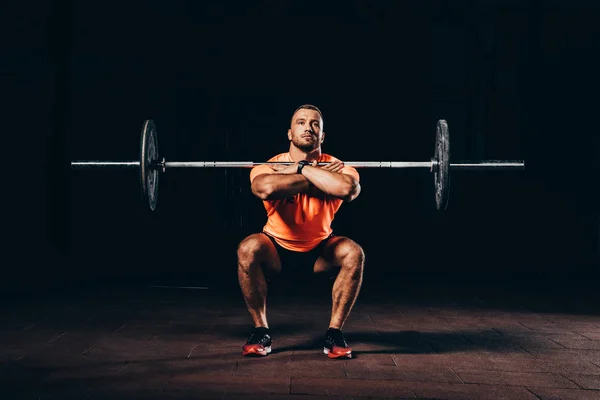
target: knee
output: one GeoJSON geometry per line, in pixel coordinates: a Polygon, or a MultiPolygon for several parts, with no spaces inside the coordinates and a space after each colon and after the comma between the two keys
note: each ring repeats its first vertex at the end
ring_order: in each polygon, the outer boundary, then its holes
{"type": "Polygon", "coordinates": [[[358,272],[362,272],[364,267],[365,255],[363,248],[355,242],[351,240],[347,240],[340,244],[339,251],[339,257],[342,261],[342,267],[350,268],[358,272]]]}
{"type": "Polygon", "coordinates": [[[241,267],[248,266],[255,260],[258,258],[261,246],[259,242],[252,238],[246,238],[238,245],[237,252],[238,265],[241,267]]]}

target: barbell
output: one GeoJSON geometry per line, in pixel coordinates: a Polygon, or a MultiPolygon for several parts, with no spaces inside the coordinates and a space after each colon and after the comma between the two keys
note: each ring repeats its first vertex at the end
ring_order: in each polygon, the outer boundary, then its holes
{"type": "MultiPolygon", "coordinates": [[[[278,164],[292,164],[288,162],[218,161],[168,161],[159,157],[157,132],[156,125],[153,120],[146,120],[143,125],[140,142],[139,161],[100,161],[96,160],[80,161],[71,161],[71,167],[75,169],[96,168],[139,168],[140,187],[143,200],[149,207],[152,212],[156,209],[158,198],[159,179],[160,173],[172,168],[252,168],[259,165],[278,164]]],[[[450,163],[450,144],[448,124],[446,120],[441,119],[437,121],[434,154],[430,161],[419,162],[407,161],[344,161],[344,165],[359,168],[426,168],[433,173],[436,205],[438,210],[442,211],[446,209],[448,204],[450,185],[450,169],[471,170],[504,170],[509,169],[524,170],[526,163],[522,160],[493,160],[450,163]]],[[[328,164],[322,162],[318,165],[328,164]]]]}

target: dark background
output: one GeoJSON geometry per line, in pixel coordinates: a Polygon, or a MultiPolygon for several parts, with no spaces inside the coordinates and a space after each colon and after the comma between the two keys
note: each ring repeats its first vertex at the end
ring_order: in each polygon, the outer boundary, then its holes
{"type": "Polygon", "coordinates": [[[19,3],[6,18],[3,56],[5,135],[11,141],[4,148],[7,164],[3,191],[5,230],[2,290],[9,291],[118,283],[206,285],[236,288],[236,244],[246,235],[260,230],[266,219],[261,202],[250,194],[248,170],[172,169],[161,176],[158,210],[150,214],[140,198],[137,170],[71,171],[70,160],[137,160],[141,127],[145,119],[154,119],[158,128],[160,153],[169,160],[264,160],[288,149],[286,133],[293,110],[304,102],[318,105],[324,113],[325,151],[347,161],[409,160],[428,161],[433,154],[436,121],[443,117],[450,124],[452,159],[525,159],[526,172],[461,172],[452,174],[449,209],[441,214],[435,208],[432,174],[423,170],[361,170],[362,195],[342,208],[333,224],[337,234],[351,236],[367,251],[366,287],[403,281],[463,283],[473,285],[494,282],[542,286],[549,282],[594,282],[599,276],[598,125],[598,7],[591,1],[363,1],[329,2],[280,0],[249,2],[183,1],[19,3]]]}

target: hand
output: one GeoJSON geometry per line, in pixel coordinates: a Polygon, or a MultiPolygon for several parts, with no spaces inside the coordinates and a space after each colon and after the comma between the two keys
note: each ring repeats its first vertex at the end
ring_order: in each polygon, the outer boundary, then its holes
{"type": "Polygon", "coordinates": [[[328,164],[323,166],[322,169],[327,170],[331,172],[341,172],[344,167],[344,163],[343,162],[338,160],[339,161],[334,161],[328,164]]]}
{"type": "Polygon", "coordinates": [[[295,174],[297,173],[298,163],[294,163],[289,165],[283,164],[269,164],[269,167],[278,174],[295,174]]]}
{"type": "MultiPolygon", "coordinates": [[[[297,173],[298,165],[300,163],[294,163],[289,165],[281,164],[269,164],[270,168],[275,171],[279,174],[295,174],[297,173]]],[[[318,162],[315,160],[310,164],[307,165],[316,166],[318,162]]]]}

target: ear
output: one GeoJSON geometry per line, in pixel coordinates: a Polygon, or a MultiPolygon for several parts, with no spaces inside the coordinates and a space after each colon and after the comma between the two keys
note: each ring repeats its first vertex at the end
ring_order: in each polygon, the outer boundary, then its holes
{"type": "Polygon", "coordinates": [[[289,141],[293,140],[292,139],[291,129],[288,129],[287,136],[289,141]]]}
{"type": "Polygon", "coordinates": [[[325,138],[325,132],[322,132],[322,136],[321,143],[323,143],[325,138]]]}

